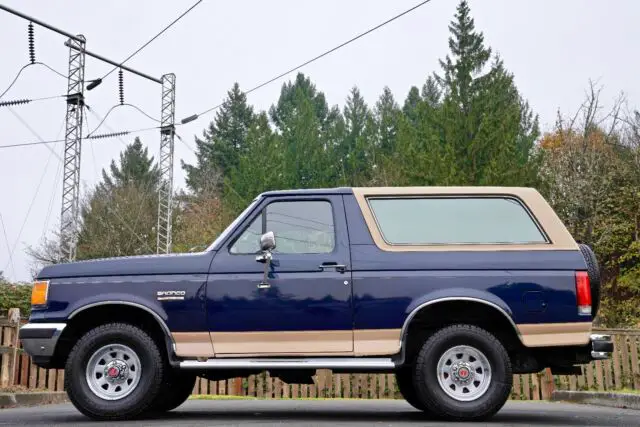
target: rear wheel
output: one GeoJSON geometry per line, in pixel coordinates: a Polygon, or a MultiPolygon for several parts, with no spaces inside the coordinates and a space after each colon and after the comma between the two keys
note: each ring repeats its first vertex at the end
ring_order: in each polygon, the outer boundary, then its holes
{"type": "Polygon", "coordinates": [[[416,397],[426,409],[444,420],[473,421],[487,419],[500,410],[508,399],[512,385],[512,371],[509,357],[503,345],[491,333],[472,325],[453,325],[440,330],[425,341],[417,356],[414,371],[414,384],[416,397]]]}
{"type": "Polygon", "coordinates": [[[65,368],[65,388],[72,404],[84,415],[97,420],[123,420],[137,417],[149,409],[160,391],[165,371],[165,364],[157,344],[146,332],[136,326],[120,323],[111,323],[94,328],[81,337],[70,352],[65,368]]]}

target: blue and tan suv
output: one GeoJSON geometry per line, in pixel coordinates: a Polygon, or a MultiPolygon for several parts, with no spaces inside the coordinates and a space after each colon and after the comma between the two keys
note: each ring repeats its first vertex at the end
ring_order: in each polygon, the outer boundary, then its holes
{"type": "Polygon", "coordinates": [[[475,420],[488,418],[502,408],[512,388],[512,374],[538,372],[548,366],[556,374],[578,373],[581,364],[608,357],[613,348],[610,337],[592,334],[592,322],[598,309],[600,283],[598,265],[591,248],[577,243],[536,189],[492,187],[390,187],[273,191],[259,195],[211,245],[201,253],[114,258],[48,266],[41,271],[33,287],[31,321],[19,331],[25,349],[40,367],[66,368],[65,384],[69,397],[81,412],[95,419],[122,419],[174,409],[188,398],[197,376],[217,380],[266,371],[288,383],[310,383],[317,368],[341,372],[394,372],[400,392],[412,406],[442,419],[475,420]]]}

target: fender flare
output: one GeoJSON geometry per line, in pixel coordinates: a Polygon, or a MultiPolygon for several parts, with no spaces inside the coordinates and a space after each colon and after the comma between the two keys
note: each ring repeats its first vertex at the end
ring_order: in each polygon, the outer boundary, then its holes
{"type": "Polygon", "coordinates": [[[176,345],[170,330],[163,318],[154,310],[142,304],[134,302],[121,300],[103,300],[98,302],[88,303],[74,309],[67,317],[69,321],[75,316],[82,312],[92,308],[107,305],[123,305],[137,308],[151,314],[162,330],[165,337],[165,342],[167,346],[168,354],[170,362],[173,364],[172,360],[176,350],[176,345]]]}
{"type": "Polygon", "coordinates": [[[429,306],[444,302],[459,301],[466,301],[483,304],[496,310],[506,318],[512,326],[520,342],[524,345],[523,339],[520,331],[512,317],[506,310],[496,303],[480,297],[462,296],[448,296],[430,299],[416,304],[411,304],[409,307],[411,310],[405,320],[401,330],[400,338],[401,340],[400,363],[404,363],[405,359],[406,344],[407,344],[409,326],[414,317],[423,309],[429,306]]]}

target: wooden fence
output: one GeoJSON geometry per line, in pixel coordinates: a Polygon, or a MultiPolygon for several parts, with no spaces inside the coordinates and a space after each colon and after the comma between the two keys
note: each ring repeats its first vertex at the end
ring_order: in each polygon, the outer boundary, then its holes
{"type": "MultiPolygon", "coordinates": [[[[243,396],[271,399],[296,398],[360,398],[367,399],[390,398],[401,398],[396,386],[393,374],[332,374],[330,370],[318,370],[312,385],[291,385],[264,373],[243,378],[236,378],[223,381],[210,381],[199,378],[194,388],[193,394],[214,395],[243,396]]],[[[598,333],[610,334],[614,337],[616,350],[611,359],[604,361],[596,361],[584,366],[581,375],[571,376],[560,375],[552,376],[547,369],[539,374],[515,375],[511,398],[521,400],[543,400],[548,398],[553,390],[592,390],[607,391],[627,389],[640,390],[640,365],[638,355],[640,348],[640,330],[615,330],[597,329],[598,333]]],[[[63,391],[64,375],[63,370],[46,370],[33,365],[28,355],[21,350],[17,337],[17,327],[4,319],[0,319],[0,390],[11,386],[20,388],[63,391]]]]}

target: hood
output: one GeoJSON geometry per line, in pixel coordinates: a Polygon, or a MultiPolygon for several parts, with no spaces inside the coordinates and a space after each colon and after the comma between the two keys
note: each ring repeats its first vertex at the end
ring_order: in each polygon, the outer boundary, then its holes
{"type": "Polygon", "coordinates": [[[214,250],[196,253],[166,254],[123,257],[98,259],[51,265],[42,269],[37,278],[43,279],[102,276],[138,275],[181,274],[198,274],[207,273],[212,259],[215,254],[214,250]]]}

